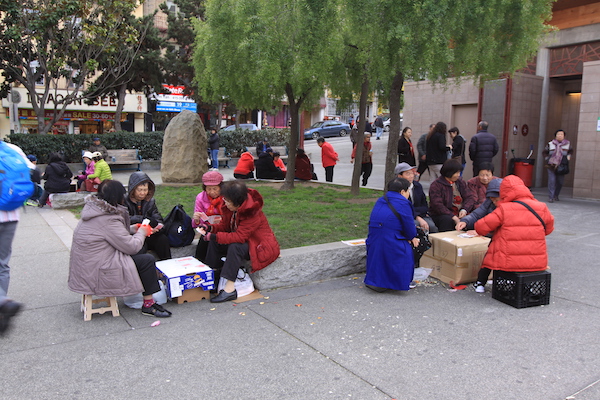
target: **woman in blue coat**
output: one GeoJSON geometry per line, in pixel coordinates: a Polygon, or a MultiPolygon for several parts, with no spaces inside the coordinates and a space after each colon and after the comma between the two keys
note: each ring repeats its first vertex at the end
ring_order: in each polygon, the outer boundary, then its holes
{"type": "Polygon", "coordinates": [[[414,259],[411,241],[416,247],[418,243],[417,234],[413,216],[412,205],[408,199],[410,183],[406,179],[396,178],[387,184],[387,192],[382,198],[378,199],[371,213],[369,224],[369,233],[366,241],[367,251],[367,271],[364,282],[367,287],[376,291],[381,292],[387,289],[400,290],[409,290],[409,285],[413,278],[414,268],[414,259]],[[391,205],[396,210],[398,217],[392,210],[391,205]]]}

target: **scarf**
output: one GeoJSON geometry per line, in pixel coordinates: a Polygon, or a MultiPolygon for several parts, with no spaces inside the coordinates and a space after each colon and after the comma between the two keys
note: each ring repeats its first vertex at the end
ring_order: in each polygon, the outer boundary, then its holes
{"type": "Polygon", "coordinates": [[[563,155],[563,151],[562,146],[569,147],[570,143],[567,139],[563,139],[563,142],[558,142],[555,138],[551,143],[555,145],[555,149],[554,153],[549,159],[548,164],[556,165],[557,166],[561,164],[561,162],[563,155]]]}
{"type": "Polygon", "coordinates": [[[205,213],[206,213],[207,216],[216,215],[220,215],[221,213],[221,209],[223,202],[223,198],[222,196],[218,196],[218,197],[214,199],[210,198],[210,196],[206,196],[210,199],[210,204],[205,213]]]}

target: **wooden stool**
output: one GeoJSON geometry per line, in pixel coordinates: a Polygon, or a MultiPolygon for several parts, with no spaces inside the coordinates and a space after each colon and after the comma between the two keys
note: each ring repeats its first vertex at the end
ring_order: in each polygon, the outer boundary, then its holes
{"type": "Polygon", "coordinates": [[[112,312],[113,317],[117,317],[120,316],[118,305],[116,297],[104,297],[93,299],[93,295],[82,295],[81,310],[84,314],[84,321],[89,321],[92,319],[92,315],[95,313],[103,314],[108,311],[112,312]],[[105,307],[93,308],[93,305],[98,303],[105,303],[109,306],[105,307]]]}

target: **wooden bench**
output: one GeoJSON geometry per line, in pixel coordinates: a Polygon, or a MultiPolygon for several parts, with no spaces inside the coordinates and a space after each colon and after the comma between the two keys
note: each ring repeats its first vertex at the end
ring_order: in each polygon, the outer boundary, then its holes
{"type": "Polygon", "coordinates": [[[219,167],[223,162],[225,168],[231,168],[228,164],[231,159],[230,154],[226,152],[226,148],[224,147],[220,147],[219,150],[218,155],[218,159],[219,167]]]}
{"type": "MultiPolygon", "coordinates": [[[[271,147],[274,153],[275,152],[279,152],[281,160],[283,160],[287,165],[288,155],[287,146],[273,146],[271,147]]],[[[255,160],[259,159],[258,158],[255,147],[246,147],[246,150],[252,154],[255,160]]]]}
{"type": "Polygon", "coordinates": [[[108,155],[107,159],[105,160],[111,167],[116,166],[121,166],[123,167],[118,169],[135,169],[140,172],[140,166],[142,162],[142,158],[138,153],[138,149],[107,149],[108,155]]]}

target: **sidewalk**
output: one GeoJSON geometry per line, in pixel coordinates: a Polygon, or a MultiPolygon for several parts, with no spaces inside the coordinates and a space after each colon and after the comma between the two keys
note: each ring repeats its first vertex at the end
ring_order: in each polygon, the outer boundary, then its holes
{"type": "MultiPolygon", "coordinates": [[[[549,205],[556,219],[556,229],[547,239],[552,276],[551,305],[518,310],[492,299],[489,291],[477,295],[472,288],[451,293],[444,285],[419,286],[410,292],[377,294],[363,287],[361,274],[293,288],[265,291],[266,299],[239,304],[212,304],[206,301],[167,305],[174,315],[153,329],[150,324],[156,320],[120,304],[121,316],[95,315],[91,322],[84,322],[80,308],[80,296],[67,290],[69,249],[76,220],[68,211],[29,207],[23,212],[13,247],[10,296],[26,305],[7,337],[0,339],[0,352],[3,368],[0,393],[4,399],[140,399],[144,398],[253,399],[490,399],[600,399],[600,312],[598,261],[600,254],[600,203],[569,199],[561,195],[561,201],[549,205]]],[[[132,171],[114,174],[117,179],[127,178],[132,171]]],[[[345,178],[339,168],[333,178],[345,178]]],[[[545,192],[540,188],[538,198],[545,199],[545,192]]],[[[149,171],[154,180],[160,173],[149,171]]]]}

